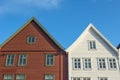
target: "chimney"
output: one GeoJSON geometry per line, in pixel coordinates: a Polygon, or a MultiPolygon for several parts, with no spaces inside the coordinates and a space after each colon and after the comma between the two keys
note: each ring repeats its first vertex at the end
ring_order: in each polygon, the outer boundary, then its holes
{"type": "Polygon", "coordinates": [[[120,43],[117,47],[118,51],[118,54],[120,60],[120,43]]]}

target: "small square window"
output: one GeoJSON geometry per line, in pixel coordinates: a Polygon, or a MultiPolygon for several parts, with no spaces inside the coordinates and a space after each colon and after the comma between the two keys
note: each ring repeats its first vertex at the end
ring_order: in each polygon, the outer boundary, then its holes
{"type": "Polygon", "coordinates": [[[95,41],[88,41],[88,49],[91,50],[92,49],[96,49],[96,45],[95,41]]]}
{"type": "Polygon", "coordinates": [[[27,39],[27,43],[30,44],[34,44],[36,40],[35,36],[28,36],[27,39]]]}

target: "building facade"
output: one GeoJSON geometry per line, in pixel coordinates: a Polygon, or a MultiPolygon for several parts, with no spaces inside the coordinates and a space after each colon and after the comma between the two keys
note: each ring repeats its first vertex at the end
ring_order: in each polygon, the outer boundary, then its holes
{"type": "Polygon", "coordinates": [[[89,24],[87,28],[85,30],[71,46],[66,50],[68,53],[68,72],[69,80],[120,80],[120,73],[119,66],[120,68],[119,61],[119,54],[117,48],[114,47],[99,31],[91,24],[89,24]]]}
{"type": "Polygon", "coordinates": [[[0,80],[67,80],[67,55],[63,48],[60,45],[43,27],[33,16],[29,21],[25,24],[16,32],[7,40],[1,45],[0,56],[0,80]],[[64,68],[63,66],[64,64],[64,68]]]}

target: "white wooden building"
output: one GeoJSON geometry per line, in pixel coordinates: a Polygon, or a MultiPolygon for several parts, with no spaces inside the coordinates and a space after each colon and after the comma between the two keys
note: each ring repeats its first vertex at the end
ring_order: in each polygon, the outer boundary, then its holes
{"type": "Polygon", "coordinates": [[[119,54],[117,48],[114,47],[92,24],[89,24],[88,26],[73,44],[66,50],[68,53],[68,72],[69,80],[120,80],[119,60],[119,54]]]}

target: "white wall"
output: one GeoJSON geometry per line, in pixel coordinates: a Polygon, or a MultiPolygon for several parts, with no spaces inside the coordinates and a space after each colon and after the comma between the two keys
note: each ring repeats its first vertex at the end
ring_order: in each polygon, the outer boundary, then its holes
{"type": "Polygon", "coordinates": [[[106,64],[107,69],[105,70],[98,70],[97,62],[97,58],[116,58],[116,63],[118,59],[118,55],[116,54],[119,54],[115,52],[101,37],[94,32],[94,30],[90,29],[84,36],[83,38],[79,40],[79,43],[73,46],[72,49],[71,49],[67,52],[69,53],[68,55],[69,63],[68,61],[69,67],[69,80],[71,80],[71,77],[91,77],[91,80],[98,80],[98,77],[108,77],[108,80],[120,80],[120,74],[118,64],[117,62],[117,70],[109,70],[108,68],[107,61],[106,64]],[[73,70],[72,67],[72,58],[83,58],[86,57],[91,58],[92,65],[92,69],[90,70],[84,70],[83,68],[83,64],[82,67],[80,70],[73,70]],[[96,42],[96,50],[88,50],[88,43],[87,41],[90,40],[95,40],[96,42]]]}

